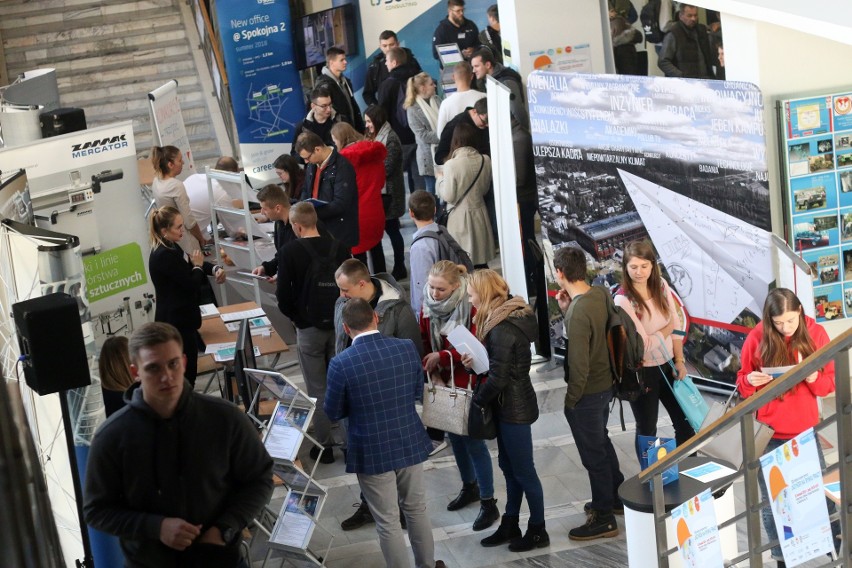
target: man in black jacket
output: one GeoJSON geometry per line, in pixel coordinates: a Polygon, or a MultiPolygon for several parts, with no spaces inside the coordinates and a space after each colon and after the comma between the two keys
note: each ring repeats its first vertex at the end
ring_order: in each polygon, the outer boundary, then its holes
{"type": "Polygon", "coordinates": [[[317,200],[317,214],[331,234],[345,245],[351,248],[359,243],[358,206],[358,196],[355,172],[350,162],[332,147],[325,145],[317,135],[311,132],[305,132],[297,138],[295,146],[298,156],[307,163],[305,183],[301,196],[301,200],[312,199],[317,200]]]}
{"type": "Polygon", "coordinates": [[[435,155],[435,163],[438,165],[443,165],[446,159],[449,159],[448,153],[451,146],[453,135],[456,125],[463,123],[471,124],[477,128],[480,134],[480,138],[476,148],[481,154],[490,155],[490,140],[488,128],[488,117],[487,98],[482,98],[475,103],[473,107],[468,107],[447,123],[440,135],[439,143],[436,148],[435,155]]]}
{"type": "Polygon", "coordinates": [[[477,88],[484,92],[486,88],[486,76],[490,75],[496,80],[508,87],[510,91],[510,105],[511,115],[517,119],[524,127],[529,128],[529,117],[526,105],[526,100],[521,76],[518,72],[497,62],[494,55],[490,49],[480,49],[474,53],[471,59],[472,68],[477,79],[477,88]]]}
{"type": "MultiPolygon", "coordinates": [[[[389,50],[400,46],[396,33],[391,30],[385,30],[380,34],[379,39],[380,53],[376,55],[370,63],[367,69],[363,91],[363,97],[367,105],[378,104],[377,94],[380,86],[389,74],[386,65],[386,56],[389,50]]],[[[403,48],[406,53],[409,64],[414,70],[414,74],[418,73],[422,70],[420,65],[411,50],[407,48],[403,48]]]]}
{"type": "Polygon", "coordinates": [[[299,135],[309,131],[318,135],[326,145],[333,146],[333,141],[331,135],[331,128],[337,123],[341,121],[341,115],[336,112],[333,106],[331,93],[326,85],[321,85],[313,89],[310,96],[311,102],[311,108],[304,120],[295,127],[291,151],[291,155],[298,157],[295,148],[295,142],[299,135]]]}
{"type": "Polygon", "coordinates": [[[403,169],[407,173],[410,190],[425,189],[425,183],[419,173],[416,163],[416,140],[413,132],[407,123],[407,111],[404,107],[406,97],[408,80],[419,72],[409,63],[406,51],[399,47],[389,49],[386,58],[386,67],[389,73],[380,86],[378,94],[379,105],[383,107],[388,117],[391,127],[398,136],[402,145],[403,153],[403,169]],[[402,123],[399,116],[403,117],[402,123]]]}
{"type": "Polygon", "coordinates": [[[184,377],[185,361],[180,333],[171,325],[157,322],[144,324],[129,338],[131,372],[138,382],[125,393],[126,407],[116,413],[98,429],[92,443],[87,466],[84,513],[88,525],[118,537],[128,566],[144,568],[178,568],[189,566],[236,568],[240,563],[239,545],[241,532],[272,498],[272,461],[249,418],[232,403],[193,392],[184,377]]]}
{"type": "Polygon", "coordinates": [[[342,74],[347,70],[348,63],[345,51],[336,47],[331,47],[326,52],[326,64],[316,82],[315,87],[325,86],[331,95],[333,108],[340,115],[342,120],[350,124],[359,132],[364,132],[364,123],[359,106],[355,98],[351,81],[342,74]]]}
{"type": "Polygon", "coordinates": [[[678,20],[671,25],[663,41],[658,66],[667,77],[674,77],[708,79],[715,79],[713,54],[711,50],[706,26],[698,23],[698,9],[695,5],[681,4],[678,11],[678,20]]]}
{"type": "Polygon", "coordinates": [[[464,59],[469,60],[476,48],[480,45],[478,28],[473,22],[465,18],[465,0],[448,0],[448,16],[439,23],[433,35],[432,43],[433,49],[433,57],[441,63],[436,46],[447,44],[457,44],[464,59]]]}
{"type": "Polygon", "coordinates": [[[261,276],[267,276],[269,280],[274,282],[277,274],[280,252],[285,245],[297,239],[289,222],[290,201],[286,192],[278,184],[268,184],[258,191],[257,198],[261,206],[261,213],[274,223],[274,243],[276,252],[274,258],[268,261],[264,261],[261,265],[253,269],[252,273],[261,276]]]}

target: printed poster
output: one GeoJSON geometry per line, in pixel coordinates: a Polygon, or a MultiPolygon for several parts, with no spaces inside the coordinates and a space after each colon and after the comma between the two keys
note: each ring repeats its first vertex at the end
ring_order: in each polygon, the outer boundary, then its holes
{"type": "Polygon", "coordinates": [[[786,174],[786,193],[789,206],[788,228],[788,243],[811,267],[814,286],[814,305],[818,321],[828,321],[852,316],[852,201],[852,92],[782,101],[785,138],[781,152],[786,174]]]}
{"type": "MultiPolygon", "coordinates": [[[[773,276],[769,195],[762,93],[750,83],[625,76],[570,74],[537,71],[529,76],[528,88],[545,257],[564,246],[581,247],[598,276],[594,282],[614,289],[621,281],[621,262],[624,246],[633,240],[651,239],[664,273],[684,311],[685,354],[690,375],[732,383],[740,366],[739,355],[746,334],[758,321],[773,276]]],[[[563,345],[561,312],[553,301],[550,307],[551,344],[558,348],[563,345]]],[[[555,294],[555,279],[550,275],[550,291],[555,294]]]]}
{"type": "Polygon", "coordinates": [[[724,562],[713,498],[709,488],[695,497],[673,509],[671,513],[671,520],[675,527],[676,533],[678,552],[685,568],[720,568],[724,567],[724,562]]]}
{"type": "Polygon", "coordinates": [[[259,0],[255,2],[245,2],[238,0],[217,0],[216,13],[227,72],[233,112],[239,140],[242,162],[247,174],[255,176],[263,172],[271,172],[274,160],[285,151],[292,140],[294,126],[305,117],[305,109],[301,81],[295,65],[293,34],[289,4],[284,0],[259,0]]]}
{"type": "Polygon", "coordinates": [[[834,547],[815,435],[813,429],[809,429],[785,444],[760,458],[763,479],[768,489],[771,508],[784,559],[788,566],[793,567],[812,559],[831,553],[834,547]]]}

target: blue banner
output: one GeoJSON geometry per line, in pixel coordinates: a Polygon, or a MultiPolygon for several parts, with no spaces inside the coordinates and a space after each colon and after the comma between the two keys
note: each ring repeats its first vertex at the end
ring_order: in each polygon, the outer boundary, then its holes
{"type": "Polygon", "coordinates": [[[257,0],[251,3],[240,0],[219,0],[215,4],[232,105],[243,165],[247,173],[256,175],[273,169],[271,163],[287,149],[284,145],[291,143],[295,125],[305,117],[305,107],[300,78],[295,65],[294,44],[289,4],[284,0],[257,0]]]}

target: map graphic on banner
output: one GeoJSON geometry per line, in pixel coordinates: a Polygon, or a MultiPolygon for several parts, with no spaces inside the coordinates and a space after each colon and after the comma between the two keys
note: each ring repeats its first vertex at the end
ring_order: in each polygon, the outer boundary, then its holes
{"type": "MultiPolygon", "coordinates": [[[[529,76],[528,89],[545,256],[566,245],[582,248],[598,274],[595,282],[613,287],[620,282],[623,247],[630,241],[649,238],[655,246],[664,275],[682,300],[688,316],[685,351],[689,373],[730,383],[734,380],[745,335],[756,324],[773,275],[770,238],[770,211],[762,95],[757,87],[748,83],[633,76],[572,74],[537,71],[529,76]]],[[[551,304],[551,344],[562,346],[562,317],[554,300],[551,304]]]]}
{"type": "Polygon", "coordinates": [[[823,556],[833,551],[833,539],[823,484],[822,473],[813,428],[808,430],[760,458],[763,479],[768,489],[772,512],[785,563],[791,567],[796,566],[816,557],[823,556]]]}
{"type": "Polygon", "coordinates": [[[811,267],[816,318],[818,322],[852,316],[852,91],[837,94],[782,101],[783,113],[780,131],[785,134],[781,147],[787,182],[786,192],[789,214],[787,221],[789,229],[788,242],[811,267]]]}
{"type": "Polygon", "coordinates": [[[243,165],[247,174],[254,175],[272,170],[272,162],[287,149],[292,140],[294,126],[305,117],[305,107],[300,78],[295,65],[294,46],[289,4],[284,0],[266,0],[262,2],[248,3],[237,0],[218,0],[216,4],[216,14],[221,31],[220,35],[227,71],[230,92],[243,165]]]}
{"type": "Polygon", "coordinates": [[[673,509],[671,513],[671,520],[676,529],[677,547],[685,568],[721,568],[725,565],[719,537],[718,523],[715,512],[714,501],[711,491],[707,489],[695,497],[673,509]]]}

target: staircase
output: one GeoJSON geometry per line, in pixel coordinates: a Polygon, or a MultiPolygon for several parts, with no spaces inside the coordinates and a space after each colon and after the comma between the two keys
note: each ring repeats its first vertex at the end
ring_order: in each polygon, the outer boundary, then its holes
{"type": "Polygon", "coordinates": [[[146,94],[171,79],[177,79],[183,117],[198,171],[214,163],[221,153],[194,62],[178,0],[0,0],[0,34],[10,80],[26,71],[51,67],[56,69],[61,107],[83,107],[89,128],[132,119],[138,157],[148,156],[153,142],[146,94]]]}

